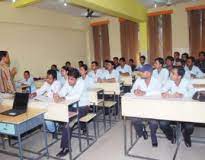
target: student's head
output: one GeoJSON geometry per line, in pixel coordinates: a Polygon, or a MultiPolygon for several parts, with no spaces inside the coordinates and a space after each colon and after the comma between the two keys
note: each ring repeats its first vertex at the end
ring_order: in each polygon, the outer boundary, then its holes
{"type": "Polygon", "coordinates": [[[176,59],[175,64],[175,66],[179,66],[177,67],[182,66],[184,65],[184,61],[181,59],[176,59]]]}
{"type": "Polygon", "coordinates": [[[120,58],[119,62],[121,67],[125,67],[124,66],[126,63],[126,61],[124,57],[123,57],[121,58],[120,58]]]}
{"type": "Polygon", "coordinates": [[[63,77],[67,76],[68,72],[68,70],[67,66],[63,66],[61,69],[61,76],[63,77]]]}
{"type": "Polygon", "coordinates": [[[83,64],[79,69],[80,75],[82,76],[86,76],[88,72],[88,66],[85,64],[83,64]]]}
{"type": "Polygon", "coordinates": [[[116,66],[119,62],[117,61],[119,60],[118,57],[113,57],[113,61],[116,66]]]}
{"type": "Polygon", "coordinates": [[[107,68],[107,64],[109,60],[104,60],[103,62],[103,66],[106,70],[107,68]]]}
{"type": "Polygon", "coordinates": [[[140,56],[140,64],[143,65],[145,64],[146,58],[145,56],[140,56]]]}
{"type": "Polygon", "coordinates": [[[56,70],[53,70],[51,69],[47,71],[47,80],[46,78],[47,83],[51,85],[57,78],[57,74],[56,70]]]}
{"type": "Polygon", "coordinates": [[[199,61],[205,61],[205,51],[201,51],[200,53],[199,51],[199,61]]]}
{"type": "Polygon", "coordinates": [[[57,72],[58,69],[56,64],[52,64],[54,65],[51,65],[51,69],[54,70],[56,70],[57,72]]]}
{"type": "Polygon", "coordinates": [[[84,63],[82,60],[78,62],[79,66],[79,69],[84,63]]]}
{"type": "Polygon", "coordinates": [[[92,61],[91,65],[91,69],[94,70],[98,69],[99,64],[98,63],[97,61],[92,61]]]}
{"type": "Polygon", "coordinates": [[[174,58],[171,56],[167,56],[165,60],[167,62],[165,62],[168,67],[173,66],[174,62],[174,58]]]}
{"type": "Polygon", "coordinates": [[[133,65],[134,64],[134,60],[133,59],[129,59],[129,65],[133,65]]]}
{"type": "Polygon", "coordinates": [[[181,57],[185,62],[189,56],[188,53],[183,53],[181,57]]]}
{"type": "Polygon", "coordinates": [[[71,64],[68,60],[65,64],[66,67],[69,68],[71,67],[71,64]]]}
{"type": "Polygon", "coordinates": [[[147,79],[151,78],[153,70],[152,66],[150,64],[146,64],[142,66],[139,70],[141,77],[141,78],[146,79],[147,79]]]}
{"type": "Polygon", "coordinates": [[[80,77],[80,75],[79,71],[75,68],[71,68],[68,73],[68,82],[70,86],[75,86],[76,83],[78,78],[80,77]]]}
{"type": "Polygon", "coordinates": [[[4,63],[9,65],[10,63],[10,59],[9,55],[7,51],[0,51],[0,62],[4,63]]]}
{"type": "Polygon", "coordinates": [[[108,71],[112,71],[114,67],[114,62],[112,61],[108,61],[107,64],[107,69],[108,71]]]}
{"type": "Polygon", "coordinates": [[[30,73],[27,69],[25,72],[24,70],[24,79],[28,80],[30,77],[30,73]]]}
{"type": "Polygon", "coordinates": [[[155,59],[155,61],[154,65],[155,69],[161,69],[163,67],[164,63],[164,59],[160,57],[159,57],[155,59]]]}
{"type": "Polygon", "coordinates": [[[176,81],[180,81],[184,76],[185,75],[185,71],[184,67],[180,66],[176,66],[172,68],[174,69],[171,70],[171,74],[170,75],[172,80],[176,82],[176,81]]]}
{"type": "Polygon", "coordinates": [[[195,62],[195,58],[191,56],[187,58],[186,64],[188,67],[192,67],[193,66],[195,62]]]}
{"type": "Polygon", "coordinates": [[[174,58],[175,60],[180,58],[180,54],[177,50],[175,53],[174,51],[174,58]]]}

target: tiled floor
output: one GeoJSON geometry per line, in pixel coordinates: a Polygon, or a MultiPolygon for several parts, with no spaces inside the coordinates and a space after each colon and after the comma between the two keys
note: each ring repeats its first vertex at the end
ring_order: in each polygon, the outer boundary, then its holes
{"type": "MultiPolygon", "coordinates": [[[[137,158],[124,157],[124,146],[123,131],[123,127],[122,122],[117,122],[114,127],[101,137],[100,136],[99,140],[77,159],[82,160],[131,160],[137,158]]],[[[133,154],[139,154],[143,156],[150,156],[150,157],[162,160],[171,160],[173,156],[176,146],[172,144],[163,138],[158,138],[158,148],[152,148],[151,146],[150,137],[146,142],[141,138],[131,152],[133,154]]],[[[186,148],[182,140],[177,157],[177,160],[205,160],[205,144],[193,143],[192,148],[186,148]]],[[[42,146],[42,142],[43,140],[40,132],[30,138],[24,141],[24,147],[32,150],[33,151],[38,151],[42,146]]],[[[54,156],[59,150],[59,142],[49,148],[49,153],[54,156]]],[[[77,139],[73,138],[72,143],[73,153],[76,154],[78,153],[78,143],[77,139]]],[[[6,155],[0,153],[0,160],[15,160],[19,158],[6,155]]],[[[201,135],[199,136],[205,135],[205,129],[195,129],[195,135],[201,135]]],[[[11,152],[15,152],[18,153],[18,150],[14,149],[7,149],[11,152]]],[[[35,157],[33,154],[25,153],[25,156],[31,156],[35,157]]],[[[83,141],[83,146],[85,147],[87,141],[83,141]]],[[[69,155],[63,158],[69,160],[69,155]]],[[[49,136],[49,141],[52,141],[51,136],[49,136]]]]}

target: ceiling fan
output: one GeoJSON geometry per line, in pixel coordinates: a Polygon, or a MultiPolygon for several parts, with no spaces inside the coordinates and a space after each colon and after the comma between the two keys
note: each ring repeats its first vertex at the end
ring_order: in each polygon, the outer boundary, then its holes
{"type": "Polygon", "coordinates": [[[81,14],[82,17],[91,18],[97,18],[101,16],[101,14],[93,11],[94,10],[88,9],[87,8],[86,12],[82,13],[81,14]]]}

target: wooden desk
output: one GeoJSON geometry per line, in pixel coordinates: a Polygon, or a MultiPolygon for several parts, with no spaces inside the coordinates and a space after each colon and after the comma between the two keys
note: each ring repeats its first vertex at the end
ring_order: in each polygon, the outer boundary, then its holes
{"type": "Polygon", "coordinates": [[[92,106],[93,104],[96,105],[98,104],[103,101],[98,98],[98,94],[101,92],[103,92],[103,89],[99,88],[89,88],[88,91],[89,96],[89,100],[92,106]]]}
{"type": "Polygon", "coordinates": [[[116,82],[118,83],[97,83],[95,84],[95,88],[99,88],[103,89],[105,94],[114,94],[115,92],[116,95],[120,95],[120,83],[116,82]]]}
{"type": "MultiPolygon", "coordinates": [[[[40,125],[43,125],[45,142],[46,152],[47,156],[48,155],[47,138],[46,132],[45,128],[44,117],[45,110],[40,109],[28,108],[27,112],[25,113],[14,117],[10,116],[2,115],[0,113],[0,134],[9,135],[14,136],[18,138],[19,146],[19,155],[21,160],[23,160],[23,150],[22,146],[21,137],[22,134],[27,132],[40,125]]],[[[0,105],[0,112],[3,112],[12,108],[11,106],[0,105]]]]}
{"type": "Polygon", "coordinates": [[[194,78],[196,79],[191,79],[191,81],[194,87],[197,91],[200,91],[205,90],[205,78],[194,78]]]}
{"type": "Polygon", "coordinates": [[[132,86],[132,76],[120,76],[120,80],[122,81],[124,86],[132,86]]]}

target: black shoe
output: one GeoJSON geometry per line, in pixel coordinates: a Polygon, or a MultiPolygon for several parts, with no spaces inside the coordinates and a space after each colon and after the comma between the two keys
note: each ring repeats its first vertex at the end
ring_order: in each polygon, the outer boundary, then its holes
{"type": "Polygon", "coordinates": [[[152,143],[153,148],[154,147],[158,147],[158,143],[152,143]]]}
{"type": "Polygon", "coordinates": [[[176,144],[176,132],[174,128],[173,130],[173,136],[171,140],[172,145],[173,144],[176,144]]]}
{"type": "Polygon", "coordinates": [[[87,130],[85,129],[81,130],[83,131],[83,135],[87,135],[87,130]]]}
{"type": "Polygon", "coordinates": [[[188,136],[186,137],[184,137],[184,142],[186,146],[186,147],[190,148],[192,146],[191,142],[191,138],[188,136]]]}
{"type": "Polygon", "coordinates": [[[148,135],[147,131],[143,131],[143,136],[144,140],[147,140],[148,139],[148,135]]]}
{"type": "Polygon", "coordinates": [[[63,149],[55,156],[58,157],[62,157],[66,156],[69,152],[69,149],[63,149]]]}

